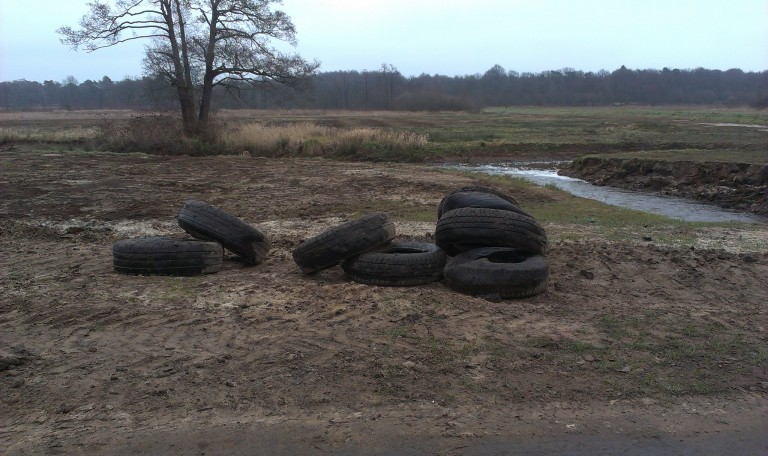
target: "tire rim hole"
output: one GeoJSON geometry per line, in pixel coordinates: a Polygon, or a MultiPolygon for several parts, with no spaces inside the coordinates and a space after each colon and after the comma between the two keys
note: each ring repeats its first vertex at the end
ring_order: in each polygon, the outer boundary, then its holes
{"type": "Polygon", "coordinates": [[[423,251],[419,249],[398,247],[388,250],[388,253],[397,254],[410,254],[423,253],[423,251]]]}
{"type": "Polygon", "coordinates": [[[522,263],[530,256],[525,253],[520,251],[502,251],[500,252],[494,252],[490,254],[486,257],[489,262],[496,263],[522,263]]]}

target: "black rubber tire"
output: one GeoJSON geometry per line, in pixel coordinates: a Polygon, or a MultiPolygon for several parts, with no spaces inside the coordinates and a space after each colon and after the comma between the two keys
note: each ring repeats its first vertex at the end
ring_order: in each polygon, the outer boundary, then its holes
{"type": "Polygon", "coordinates": [[[430,243],[410,241],[400,241],[391,243],[383,248],[348,259],[341,263],[341,267],[353,281],[364,284],[382,286],[413,286],[422,285],[437,281],[442,278],[442,272],[447,260],[445,252],[435,245],[430,243]]]}
{"type": "MultiPolygon", "coordinates": [[[[497,197],[515,207],[519,208],[519,204],[516,199],[511,196],[492,188],[481,186],[469,186],[454,190],[444,196],[438,207],[438,220],[444,212],[462,207],[473,207],[471,206],[458,206],[446,208],[446,204],[453,204],[453,195],[464,193],[484,194],[497,197]]],[[[504,209],[510,207],[505,205],[502,207],[497,207],[499,209],[504,209]]],[[[477,207],[486,207],[484,206],[474,206],[477,207]]],[[[497,204],[503,204],[497,202],[497,204]]]]}
{"type": "Polygon", "coordinates": [[[482,247],[508,247],[527,251],[538,254],[545,254],[547,245],[547,239],[545,231],[534,218],[514,212],[496,209],[476,208],[461,208],[444,213],[437,224],[435,234],[436,244],[451,256],[470,250],[482,247]]]}
{"type": "Polygon", "coordinates": [[[113,246],[113,267],[116,272],[128,274],[146,274],[188,276],[215,273],[221,269],[223,258],[223,249],[220,243],[188,239],[187,240],[158,237],[118,240],[113,246]]]}
{"type": "Polygon", "coordinates": [[[236,254],[246,263],[252,265],[258,264],[264,261],[271,247],[270,242],[263,233],[236,217],[220,209],[201,201],[191,200],[186,203],[177,217],[178,225],[193,237],[204,240],[213,240],[219,242],[228,250],[236,254]]]}
{"type": "Polygon", "coordinates": [[[392,240],[395,236],[395,227],[386,213],[376,213],[343,223],[301,243],[293,250],[292,255],[295,262],[305,273],[310,274],[333,266],[348,258],[373,250],[392,240]]]}
{"type": "Polygon", "coordinates": [[[438,208],[438,220],[442,214],[451,210],[467,207],[486,208],[504,210],[515,212],[531,217],[531,215],[506,199],[494,194],[477,191],[464,191],[460,192],[453,192],[443,198],[438,208]]]}
{"type": "Polygon", "coordinates": [[[529,297],[543,292],[547,286],[549,275],[549,266],[546,257],[515,249],[500,247],[486,247],[465,252],[452,259],[444,269],[445,282],[451,289],[466,294],[477,296],[497,295],[505,299],[529,297]]]}

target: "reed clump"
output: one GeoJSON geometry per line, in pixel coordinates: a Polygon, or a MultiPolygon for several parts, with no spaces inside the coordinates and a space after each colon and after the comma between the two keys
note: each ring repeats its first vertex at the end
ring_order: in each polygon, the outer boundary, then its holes
{"type": "Polygon", "coordinates": [[[244,124],[221,135],[221,140],[228,149],[234,149],[257,156],[319,156],[374,159],[408,158],[409,153],[423,148],[428,143],[428,137],[424,134],[381,128],[362,127],[354,128],[335,128],[312,122],[300,122],[280,124],[256,123],[244,124]]]}

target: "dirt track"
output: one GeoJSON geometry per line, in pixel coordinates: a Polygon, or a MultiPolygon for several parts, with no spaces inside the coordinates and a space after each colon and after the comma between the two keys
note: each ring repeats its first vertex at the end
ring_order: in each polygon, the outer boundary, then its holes
{"type": "MultiPolygon", "coordinates": [[[[676,362],[652,356],[653,348],[637,348],[648,356],[614,352],[615,359],[598,360],[588,349],[612,344],[605,321],[653,320],[647,329],[654,338],[679,342],[678,325],[717,328],[717,335],[738,335],[740,343],[765,347],[768,258],[765,251],[692,250],[634,242],[562,241],[563,228],[542,221],[550,234],[551,283],[545,294],[522,301],[491,302],[454,293],[439,283],[415,288],[393,289],[352,284],[338,267],[313,276],[303,276],[290,257],[293,246],[354,214],[386,210],[394,215],[399,236],[429,241],[435,223],[407,221],[414,214],[433,210],[444,193],[472,182],[469,178],[424,167],[241,157],[192,158],[101,154],[52,154],[2,150],[2,290],[0,294],[0,350],[2,354],[0,444],[12,454],[63,453],[111,453],[117,448],[143,448],[131,435],[153,436],[165,442],[202,428],[256,425],[300,435],[299,440],[322,451],[365,440],[370,433],[455,439],[507,435],[549,435],[627,432],[645,436],[760,429],[764,424],[767,371],[725,350],[719,361],[687,355],[676,362]],[[111,244],[118,239],[147,235],[182,234],[173,217],[189,198],[209,201],[261,229],[272,239],[273,247],[265,264],[249,268],[231,257],[218,274],[188,278],[122,276],[111,271],[111,244]],[[661,377],[685,391],[696,391],[696,380],[704,382],[706,396],[676,395],[652,384],[661,377]]],[[[542,196],[534,192],[516,195],[525,208],[542,196]]],[[[696,341],[708,334],[690,333],[696,341]]]]}

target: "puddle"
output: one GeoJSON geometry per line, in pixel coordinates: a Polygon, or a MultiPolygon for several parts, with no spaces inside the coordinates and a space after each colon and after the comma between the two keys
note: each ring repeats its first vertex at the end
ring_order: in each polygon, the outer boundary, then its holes
{"type": "Polygon", "coordinates": [[[595,186],[583,180],[557,174],[557,167],[568,162],[532,162],[528,163],[494,164],[475,166],[451,166],[452,168],[495,175],[504,175],[522,178],[542,186],[553,185],[567,192],[580,197],[596,200],[608,204],[660,215],[676,219],[697,222],[721,222],[734,221],[752,223],[768,223],[767,219],[751,214],[732,211],[681,198],[637,192],[606,186],[595,186]]]}

